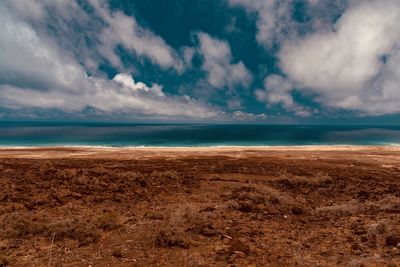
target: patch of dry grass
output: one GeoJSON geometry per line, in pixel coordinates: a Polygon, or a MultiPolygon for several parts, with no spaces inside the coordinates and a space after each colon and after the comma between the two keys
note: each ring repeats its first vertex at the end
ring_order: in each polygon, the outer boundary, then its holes
{"type": "Polygon", "coordinates": [[[400,211],[400,198],[393,196],[388,196],[378,201],[368,201],[360,202],[356,200],[352,200],[348,202],[342,203],[329,206],[324,206],[316,208],[316,212],[321,213],[333,213],[341,215],[348,215],[360,213],[371,212],[394,211],[400,211]]]}
{"type": "Polygon", "coordinates": [[[104,212],[96,218],[95,224],[97,227],[98,228],[103,230],[108,231],[114,230],[120,227],[120,222],[119,222],[117,214],[113,212],[107,211],[105,212],[104,212]]]}
{"type": "Polygon", "coordinates": [[[2,235],[7,238],[12,239],[28,239],[35,236],[40,236],[45,238],[49,241],[53,240],[56,241],[62,241],[66,239],[70,239],[78,241],[80,245],[85,245],[97,242],[100,238],[100,233],[95,224],[91,221],[80,218],[60,220],[60,221],[51,220],[47,218],[29,217],[15,213],[4,217],[0,224],[2,235]]]}
{"type": "Polygon", "coordinates": [[[172,228],[170,229],[163,229],[157,232],[157,233],[155,237],[155,245],[158,247],[166,248],[177,247],[184,248],[186,249],[190,247],[191,242],[186,233],[181,230],[181,229],[176,228],[172,228]]]}

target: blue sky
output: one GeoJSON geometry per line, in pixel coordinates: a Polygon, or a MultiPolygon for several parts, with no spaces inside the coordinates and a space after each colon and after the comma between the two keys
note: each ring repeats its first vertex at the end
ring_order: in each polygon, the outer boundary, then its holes
{"type": "Polygon", "coordinates": [[[169,121],[291,123],[398,123],[400,108],[400,2],[395,0],[173,0],[166,1],[155,0],[3,0],[0,6],[0,55],[0,115],[3,120],[62,120],[169,121]]]}

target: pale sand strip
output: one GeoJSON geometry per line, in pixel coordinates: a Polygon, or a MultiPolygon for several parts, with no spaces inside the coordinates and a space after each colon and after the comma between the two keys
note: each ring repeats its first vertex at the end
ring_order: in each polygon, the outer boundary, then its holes
{"type": "Polygon", "coordinates": [[[136,158],[161,157],[194,156],[266,156],[271,153],[276,154],[284,154],[288,152],[294,153],[298,155],[304,152],[308,153],[313,152],[317,153],[322,152],[332,152],[336,154],[335,152],[341,152],[369,154],[384,153],[397,155],[400,151],[400,146],[359,146],[337,145],[325,145],[323,146],[232,146],[210,147],[122,147],[118,148],[114,147],[89,147],[85,146],[65,147],[36,147],[32,148],[22,147],[4,147],[0,148],[0,158],[71,158],[75,157],[92,158],[136,158]]]}

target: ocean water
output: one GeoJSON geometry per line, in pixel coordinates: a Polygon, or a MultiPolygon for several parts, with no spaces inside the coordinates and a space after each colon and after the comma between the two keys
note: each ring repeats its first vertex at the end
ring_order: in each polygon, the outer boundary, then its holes
{"type": "Polygon", "coordinates": [[[106,123],[75,123],[65,122],[61,123],[51,122],[0,122],[0,146],[111,146],[115,147],[140,146],[239,146],[317,145],[400,145],[400,126],[337,126],[293,125],[213,125],[161,124],[128,124],[106,123]]]}

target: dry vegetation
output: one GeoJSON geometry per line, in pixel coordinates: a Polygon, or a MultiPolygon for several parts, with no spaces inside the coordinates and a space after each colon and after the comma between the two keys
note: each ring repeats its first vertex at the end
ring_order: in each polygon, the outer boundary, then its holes
{"type": "MultiPolygon", "coordinates": [[[[246,155],[241,157],[215,156],[150,157],[143,159],[128,159],[121,156],[98,158],[32,159],[0,159],[0,266],[230,266],[296,266],[339,265],[356,266],[369,265],[386,266],[400,264],[400,165],[385,167],[386,153],[368,154],[356,152],[321,152],[265,153],[246,155]]],[[[400,155],[390,151],[390,159],[400,155]]]]}

